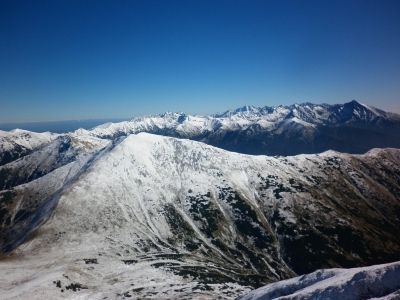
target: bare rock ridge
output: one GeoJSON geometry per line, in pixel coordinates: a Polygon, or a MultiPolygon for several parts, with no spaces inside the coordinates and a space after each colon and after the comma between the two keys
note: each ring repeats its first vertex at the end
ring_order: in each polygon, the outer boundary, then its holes
{"type": "Polygon", "coordinates": [[[34,299],[71,297],[77,293],[84,298],[153,298],[232,299],[260,286],[324,268],[355,267],[400,261],[400,149],[373,149],[362,155],[344,154],[332,151],[316,154],[287,157],[253,156],[230,152],[198,142],[143,133],[124,136],[111,142],[95,135],[81,132],[60,136],[32,153],[0,167],[1,184],[0,201],[0,251],[13,251],[1,260],[0,274],[5,275],[0,284],[5,299],[17,299],[28,296],[34,299]]]}

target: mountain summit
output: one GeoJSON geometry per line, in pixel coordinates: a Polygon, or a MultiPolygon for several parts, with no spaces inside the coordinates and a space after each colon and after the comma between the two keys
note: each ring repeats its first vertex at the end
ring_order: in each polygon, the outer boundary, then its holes
{"type": "Polygon", "coordinates": [[[316,155],[302,155],[291,157],[252,156],[229,152],[199,142],[141,133],[118,138],[104,146],[97,137],[87,141],[81,136],[59,137],[44,148],[0,168],[4,188],[0,193],[0,249],[11,253],[1,263],[2,280],[0,287],[7,299],[29,298],[36,299],[79,296],[85,298],[157,298],[232,299],[264,284],[329,267],[354,267],[400,260],[399,218],[400,172],[400,152],[396,149],[374,149],[364,155],[348,155],[331,151],[316,155]],[[17,281],[20,288],[14,290],[17,281]]]}

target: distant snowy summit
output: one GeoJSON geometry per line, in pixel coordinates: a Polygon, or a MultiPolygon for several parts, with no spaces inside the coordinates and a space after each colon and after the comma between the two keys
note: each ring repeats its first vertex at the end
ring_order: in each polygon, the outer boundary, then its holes
{"type": "Polygon", "coordinates": [[[364,153],[373,148],[379,147],[383,148],[388,147],[400,148],[400,115],[384,111],[358,102],[354,100],[348,103],[332,105],[304,103],[287,106],[267,107],[257,108],[253,106],[244,106],[237,109],[211,115],[187,115],[182,112],[177,113],[167,112],[159,115],[136,118],[130,121],[104,124],[89,130],[81,129],[74,131],[75,135],[111,139],[121,136],[143,132],[188,139],[197,140],[227,150],[247,154],[282,155],[292,155],[318,153],[329,150],[358,154],[364,153]]]}

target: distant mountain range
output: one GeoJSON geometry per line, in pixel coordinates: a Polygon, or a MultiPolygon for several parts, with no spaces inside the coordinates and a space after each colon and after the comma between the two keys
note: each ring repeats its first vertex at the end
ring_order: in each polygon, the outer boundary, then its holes
{"type": "Polygon", "coordinates": [[[330,150],[355,154],[362,154],[373,148],[380,148],[391,147],[400,148],[400,115],[383,111],[376,108],[353,101],[348,103],[335,105],[306,103],[286,106],[256,108],[252,106],[247,106],[220,114],[204,116],[192,116],[181,113],[172,113],[168,112],[160,115],[138,118],[125,122],[103,124],[91,130],[77,130],[74,134],[91,136],[110,139],[135,133],[144,132],[199,141],[227,150],[246,154],[261,155],[292,155],[318,153],[330,150]]]}
{"type": "MultiPolygon", "coordinates": [[[[400,148],[400,115],[383,111],[373,107],[359,103],[354,100],[348,103],[332,105],[326,104],[314,104],[308,103],[285,106],[256,108],[252,106],[246,106],[219,114],[201,116],[167,112],[159,115],[136,118],[130,121],[115,123],[106,123],[90,130],[80,129],[70,133],[75,136],[88,136],[111,140],[121,136],[143,132],[179,138],[185,138],[198,141],[230,151],[246,154],[259,155],[290,155],[320,153],[329,150],[355,154],[362,154],[374,148],[384,148],[389,147],[400,148]]],[[[14,130],[10,132],[0,131],[0,165],[4,164],[27,154],[59,135],[46,133],[35,133],[23,130],[14,130]]]]}
{"type": "MultiPolygon", "coordinates": [[[[257,156],[231,152],[221,149],[232,147],[262,152],[268,136],[278,144],[286,141],[286,148],[315,144],[322,132],[348,132],[347,139],[352,140],[356,132],[370,134],[369,145],[374,144],[373,136],[387,137],[378,143],[399,141],[399,116],[354,102],[341,105],[317,105],[307,104],[269,108],[246,107],[211,116],[188,116],[181,113],[171,113],[134,119],[129,122],[105,124],[89,130],[79,130],[66,134],[36,133],[20,130],[0,132],[2,165],[0,169],[0,253],[0,290],[4,299],[50,299],[75,297],[101,299],[107,298],[202,299],[233,299],[263,285],[321,269],[341,267],[355,267],[400,261],[400,148],[370,149],[366,154],[349,154],[330,150],[322,153],[291,156],[257,156]],[[222,145],[218,148],[207,144],[217,140],[222,145]]],[[[323,271],[321,275],[342,276],[337,271],[323,271]]],[[[312,275],[300,282],[312,285],[312,275]]],[[[330,144],[340,145],[337,136],[330,144]]],[[[295,288],[300,278],[293,281],[295,288]]]]}

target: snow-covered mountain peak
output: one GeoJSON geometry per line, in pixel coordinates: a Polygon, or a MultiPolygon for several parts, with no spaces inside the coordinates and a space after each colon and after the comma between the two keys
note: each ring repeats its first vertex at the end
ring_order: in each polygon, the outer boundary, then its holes
{"type": "Polygon", "coordinates": [[[8,132],[6,131],[0,131],[0,165],[10,162],[31,152],[42,147],[57,138],[60,134],[49,133],[51,132],[37,133],[19,129],[16,129],[8,132]]]}
{"type": "Polygon", "coordinates": [[[257,113],[259,112],[259,108],[257,108],[251,105],[245,105],[245,106],[238,108],[233,111],[233,113],[239,113],[239,112],[243,113],[247,112],[248,113],[257,113]]]}
{"type": "MultiPolygon", "coordinates": [[[[399,149],[383,149],[378,156],[372,151],[366,155],[349,155],[330,151],[318,155],[306,154],[295,156],[252,156],[231,152],[196,141],[152,134],[139,130],[137,134],[128,134],[110,140],[73,134],[63,135],[43,148],[0,168],[0,176],[5,179],[5,190],[0,192],[0,248],[7,251],[14,249],[9,259],[2,260],[0,288],[5,298],[55,299],[61,297],[99,298],[214,299],[233,299],[256,287],[275,281],[311,272],[322,267],[356,266],[393,261],[399,257],[400,246],[397,196],[400,192],[399,149]]],[[[190,116],[181,123],[175,122],[171,128],[157,116],[134,123],[138,130],[152,125],[162,131],[193,132],[214,126],[209,122],[230,122],[231,118],[222,119],[190,116]]],[[[299,118],[284,119],[289,128],[305,127],[299,118]]],[[[103,130],[122,130],[112,124],[103,130]]]]}

